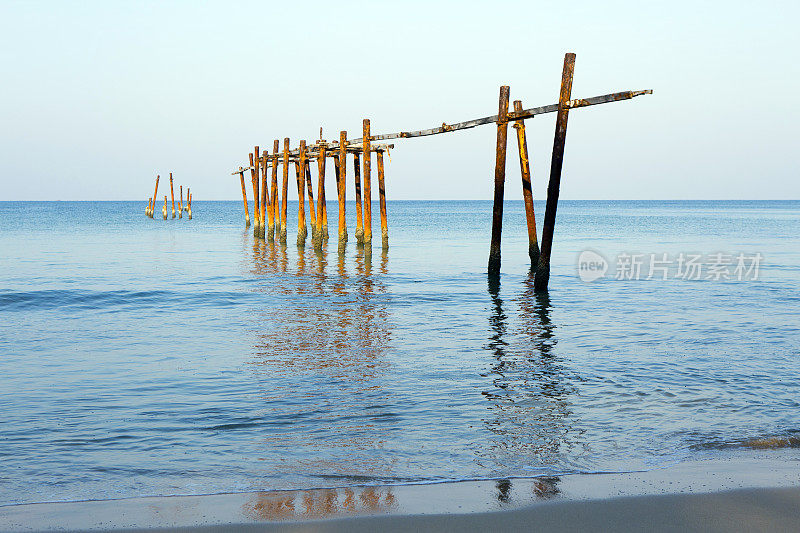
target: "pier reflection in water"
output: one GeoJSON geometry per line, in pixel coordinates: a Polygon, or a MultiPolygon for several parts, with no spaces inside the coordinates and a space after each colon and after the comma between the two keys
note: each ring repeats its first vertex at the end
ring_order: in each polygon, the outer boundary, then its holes
{"type": "MultiPolygon", "coordinates": [[[[315,252],[311,246],[297,251],[294,264],[289,264],[286,246],[257,241],[253,243],[252,272],[261,280],[258,290],[280,295],[281,305],[259,310],[255,315],[259,325],[254,356],[250,366],[262,382],[262,397],[269,417],[284,420],[285,429],[261,436],[270,455],[259,459],[265,463],[265,476],[271,477],[300,472],[321,479],[321,483],[340,481],[353,483],[392,476],[392,463],[377,453],[386,441],[394,415],[384,408],[391,403],[391,391],[384,387],[383,376],[388,364],[386,354],[391,337],[391,325],[386,304],[386,287],[378,275],[387,273],[388,257],[385,252],[377,255],[358,247],[354,262],[341,253],[315,252]],[[286,452],[303,449],[302,456],[286,452]]],[[[361,492],[362,500],[368,499],[368,494],[361,492]]]]}

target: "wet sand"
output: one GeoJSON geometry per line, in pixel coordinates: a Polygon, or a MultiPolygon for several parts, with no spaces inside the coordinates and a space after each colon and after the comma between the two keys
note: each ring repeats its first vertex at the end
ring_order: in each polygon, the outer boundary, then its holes
{"type": "Polygon", "coordinates": [[[253,492],[196,496],[149,497],[97,501],[27,504],[0,507],[0,531],[152,531],[157,530],[209,532],[234,531],[338,532],[343,531],[512,531],[553,528],[562,531],[797,531],[800,527],[800,464],[793,449],[764,452],[742,452],[725,455],[724,459],[685,462],[674,466],[643,472],[503,479],[420,485],[368,486],[306,490],[253,492]]]}

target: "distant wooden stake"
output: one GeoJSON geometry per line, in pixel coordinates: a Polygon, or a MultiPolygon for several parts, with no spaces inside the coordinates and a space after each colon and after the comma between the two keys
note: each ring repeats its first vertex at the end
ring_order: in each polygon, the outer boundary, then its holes
{"type": "Polygon", "coordinates": [[[356,225],[355,236],[358,244],[363,244],[363,228],[362,207],[361,184],[361,180],[360,176],[361,172],[360,157],[358,153],[354,153],[354,174],[355,190],[356,212],[356,225]]]}
{"type": "Polygon", "coordinates": [[[281,218],[280,241],[281,243],[285,244],[287,240],[287,229],[286,225],[287,211],[288,181],[289,167],[289,149],[290,139],[285,137],[283,145],[283,167],[282,186],[281,209],[281,218]]]}
{"type": "Polygon", "coordinates": [[[280,148],[280,144],[278,140],[274,140],[273,147],[273,154],[271,179],[272,183],[271,192],[271,203],[274,219],[274,227],[269,230],[270,231],[269,240],[274,241],[274,230],[277,228],[280,233],[280,218],[278,202],[278,180],[277,176],[278,160],[278,155],[280,148]]]}
{"type": "Polygon", "coordinates": [[[267,224],[272,225],[272,220],[271,205],[269,205],[269,200],[267,180],[268,164],[267,159],[268,151],[263,151],[261,158],[261,199],[260,203],[262,224],[260,232],[260,236],[262,239],[266,238],[266,228],[267,224]]]}
{"type": "Polygon", "coordinates": [[[155,185],[155,189],[153,197],[153,206],[151,212],[151,216],[152,218],[154,212],[155,206],[155,202],[157,202],[157,194],[160,176],[161,175],[157,175],[157,177],[155,185]]]}
{"type": "Polygon", "coordinates": [[[552,155],[550,176],[544,220],[541,251],[534,279],[534,291],[546,291],[548,287],[550,271],[550,262],[561,176],[567,127],[569,108],[568,103],[570,99],[574,71],[575,53],[567,53],[564,60],[552,155]]]}
{"type": "Polygon", "coordinates": [[[191,205],[192,197],[191,193],[188,193],[188,199],[187,197],[188,207],[188,219],[191,220],[192,218],[192,209],[191,205]]]}
{"type": "Polygon", "coordinates": [[[300,143],[298,160],[296,165],[297,175],[297,183],[299,204],[298,209],[298,219],[297,242],[297,246],[304,246],[307,235],[306,219],[305,214],[305,202],[304,179],[306,160],[306,141],[301,139],[300,143]]]}
{"type": "Polygon", "coordinates": [[[340,135],[339,150],[337,170],[337,186],[339,209],[339,244],[347,243],[346,212],[346,166],[347,154],[346,150],[347,142],[347,135],[346,131],[341,131],[340,135]]]}
{"type": "Polygon", "coordinates": [[[378,179],[379,191],[379,199],[382,239],[382,248],[388,248],[388,230],[387,215],[385,191],[384,170],[383,150],[377,152],[378,179]]]}
{"type": "Polygon", "coordinates": [[[493,276],[499,276],[501,260],[501,242],[505,175],[508,121],[507,117],[510,88],[503,85],[500,90],[497,126],[495,174],[494,183],[494,197],[491,240],[488,267],[488,275],[493,276]]]}
{"type": "MultiPolygon", "coordinates": [[[[188,204],[189,197],[191,193],[190,194],[190,189],[191,188],[187,187],[187,202],[188,204]]],[[[190,206],[184,206],[184,210],[187,212],[190,206]]]]}
{"type": "MultiPolygon", "coordinates": [[[[249,213],[248,203],[246,195],[246,190],[244,178],[244,172],[241,166],[239,168],[239,172],[241,184],[243,199],[244,206],[246,227],[249,227],[251,223],[249,213]]],[[[181,200],[182,198],[182,185],[181,187],[181,200]]]]}
{"type": "Polygon", "coordinates": [[[173,179],[172,173],[170,171],[170,186],[171,206],[171,210],[172,218],[174,219],[176,215],[174,196],[174,192],[173,179]]]}
{"type": "Polygon", "coordinates": [[[364,243],[371,243],[372,237],[371,197],[371,152],[370,129],[370,123],[369,119],[363,119],[363,169],[364,191],[364,243]]]}
{"type": "Polygon", "coordinates": [[[164,195],[164,201],[162,209],[162,215],[164,220],[166,220],[168,211],[167,206],[168,201],[167,200],[167,195],[164,195]]]}
{"type": "Polygon", "coordinates": [[[152,204],[152,198],[149,198],[148,200],[148,204],[146,210],[146,216],[149,217],[152,204]]]}
{"type": "Polygon", "coordinates": [[[181,219],[182,219],[183,211],[183,205],[182,198],[180,202],[179,200],[178,213],[178,218],[181,219]]]}
{"type": "MultiPolygon", "coordinates": [[[[520,163],[523,196],[525,208],[529,245],[529,255],[532,268],[537,268],[539,257],[539,248],[538,244],[531,183],[531,173],[529,157],[527,148],[525,127],[524,120],[516,120],[514,126],[517,132],[518,150],[520,163]]],[[[515,113],[519,113],[523,110],[521,101],[517,100],[513,103],[515,113]]]]}

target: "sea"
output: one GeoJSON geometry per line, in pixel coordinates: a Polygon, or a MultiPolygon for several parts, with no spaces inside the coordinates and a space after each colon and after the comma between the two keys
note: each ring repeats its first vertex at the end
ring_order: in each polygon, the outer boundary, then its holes
{"type": "MultiPolygon", "coordinates": [[[[256,239],[245,225],[242,201],[194,201],[192,218],[146,218],[144,202],[0,202],[0,505],[45,502],[375,485],[399,485],[658,469],[683,462],[783,449],[785,461],[800,461],[800,201],[562,201],[558,208],[548,292],[534,291],[524,204],[513,200],[504,204],[501,274],[487,278],[492,203],[481,201],[401,201],[388,203],[388,249],[382,245],[378,203],[373,204],[373,243],[365,247],[355,243],[355,204],[347,203],[348,243],[338,246],[338,206],[328,202],[329,239],[320,250],[296,244],[297,202],[289,204],[287,244],[256,239]]],[[[536,223],[541,236],[544,202],[535,202],[536,223]]]]}

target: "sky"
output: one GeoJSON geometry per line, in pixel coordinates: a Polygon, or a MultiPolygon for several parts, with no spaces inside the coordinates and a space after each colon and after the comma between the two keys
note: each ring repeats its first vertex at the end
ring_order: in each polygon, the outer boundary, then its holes
{"type": "MultiPolygon", "coordinates": [[[[800,199],[800,164],[797,157],[800,92],[800,2],[689,1],[453,2],[201,2],[62,2],[0,0],[0,200],[148,200],[156,173],[192,188],[194,200],[242,199],[239,179],[229,174],[245,162],[254,145],[271,150],[273,139],[316,140],[320,126],[329,141],[346,129],[350,137],[360,137],[362,118],[370,118],[373,134],[425,128],[496,114],[499,86],[511,85],[511,98],[531,107],[557,102],[564,53],[577,53],[572,98],[581,98],[625,90],[653,89],[655,94],[570,112],[561,188],[562,199],[800,199]]],[[[397,141],[386,169],[387,199],[492,199],[496,127],[489,125],[461,132],[397,141]]],[[[535,199],[545,199],[556,115],[550,114],[526,121],[535,199]]],[[[506,199],[522,198],[514,130],[509,129],[506,199]]]]}

